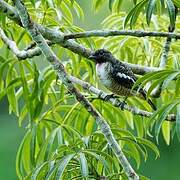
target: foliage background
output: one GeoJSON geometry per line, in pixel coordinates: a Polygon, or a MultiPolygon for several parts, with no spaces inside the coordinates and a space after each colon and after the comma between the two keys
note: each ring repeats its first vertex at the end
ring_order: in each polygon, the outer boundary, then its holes
{"type": "MultiPolygon", "coordinates": [[[[0,150],[0,179],[13,180],[17,180],[17,178],[15,170],[15,163],[16,153],[23,137],[24,135],[25,130],[23,128],[19,128],[17,119],[12,115],[9,115],[7,109],[8,111],[8,105],[6,100],[4,99],[3,103],[0,104],[0,135],[1,139],[0,150]]],[[[142,161],[141,168],[137,171],[147,176],[147,177],[151,177],[152,180],[162,180],[160,179],[167,180],[171,179],[174,180],[179,180],[180,174],[179,170],[180,154],[179,155],[180,149],[180,145],[177,139],[175,137],[174,139],[169,146],[166,145],[162,137],[160,135],[159,142],[159,149],[161,153],[159,158],[156,161],[155,158],[154,153],[149,151],[149,155],[148,159],[146,163],[142,161]]]]}
{"type": "MultiPolygon", "coordinates": [[[[20,128],[18,127],[18,123],[13,115],[8,115],[8,106],[5,98],[0,105],[0,135],[1,139],[0,152],[0,179],[6,179],[10,180],[17,179],[15,172],[15,159],[17,150],[20,143],[24,135],[24,127],[20,128]]],[[[141,167],[138,171],[140,173],[157,180],[162,179],[169,179],[178,180],[180,176],[179,168],[180,154],[179,156],[180,148],[180,144],[175,137],[168,147],[160,135],[159,142],[159,149],[161,153],[161,157],[155,161],[155,157],[153,152],[149,152],[149,156],[147,162],[147,163],[142,162],[141,167]]],[[[84,2],[86,1],[79,0],[79,2],[82,6],[85,11],[85,17],[84,22],[80,22],[79,20],[75,19],[75,24],[79,25],[86,30],[97,29],[101,28],[99,25],[103,19],[104,15],[107,15],[109,11],[108,6],[104,6],[104,8],[100,10],[97,14],[93,14],[90,8],[86,6],[89,4],[84,2]]]]}

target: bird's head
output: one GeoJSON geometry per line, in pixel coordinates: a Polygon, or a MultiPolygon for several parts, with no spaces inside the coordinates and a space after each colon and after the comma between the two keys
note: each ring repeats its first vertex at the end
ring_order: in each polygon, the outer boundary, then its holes
{"type": "Polygon", "coordinates": [[[107,51],[109,50],[101,49],[99,49],[97,50],[89,56],[89,58],[95,60],[96,63],[100,63],[109,62],[111,61],[113,57],[111,53],[112,52],[107,51]]]}

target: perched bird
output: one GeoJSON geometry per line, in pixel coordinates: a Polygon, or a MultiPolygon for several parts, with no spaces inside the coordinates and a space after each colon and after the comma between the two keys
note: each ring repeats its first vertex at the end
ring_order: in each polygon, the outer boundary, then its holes
{"type": "MultiPolygon", "coordinates": [[[[120,61],[115,58],[110,52],[104,49],[100,49],[91,54],[89,58],[94,60],[96,63],[96,71],[99,78],[102,84],[108,89],[112,92],[117,95],[123,96],[127,97],[125,99],[129,96],[137,96],[141,98],[146,99],[146,93],[141,87],[137,93],[137,89],[139,88],[131,90],[133,89],[132,88],[137,79],[131,69],[126,65],[120,61]]],[[[155,106],[149,98],[148,102],[154,110],[157,110],[155,106]]]]}

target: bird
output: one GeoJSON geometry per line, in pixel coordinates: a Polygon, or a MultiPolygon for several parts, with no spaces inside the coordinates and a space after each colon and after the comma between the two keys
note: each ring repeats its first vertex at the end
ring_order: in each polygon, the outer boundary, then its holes
{"type": "MultiPolygon", "coordinates": [[[[133,96],[137,96],[145,100],[146,100],[146,92],[143,88],[139,87],[141,88],[136,87],[136,89],[132,89],[133,86],[137,80],[137,79],[133,72],[131,68],[122,62],[115,58],[111,52],[105,49],[99,49],[89,55],[89,59],[94,60],[96,64],[96,72],[102,84],[113,93],[106,98],[108,99],[114,96],[114,94],[116,95],[120,96],[124,96],[125,98],[123,102],[122,109],[124,107],[127,97],[133,96]]],[[[152,109],[156,111],[156,107],[150,99],[147,100],[152,109]]]]}

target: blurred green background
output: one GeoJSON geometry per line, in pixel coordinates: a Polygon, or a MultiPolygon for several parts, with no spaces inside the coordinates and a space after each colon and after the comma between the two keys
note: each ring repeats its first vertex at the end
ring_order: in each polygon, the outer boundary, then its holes
{"type": "MultiPolygon", "coordinates": [[[[15,169],[15,160],[17,151],[22,139],[25,132],[25,127],[18,127],[18,122],[16,117],[8,114],[8,105],[6,99],[2,99],[0,103],[0,139],[1,137],[0,144],[0,180],[17,180],[15,169]]],[[[143,162],[140,169],[138,171],[139,173],[151,178],[153,180],[179,180],[180,178],[179,164],[180,160],[180,144],[175,137],[169,146],[166,145],[164,141],[160,138],[159,144],[159,148],[161,153],[159,158],[155,161],[155,156],[150,151],[147,163],[143,162]]],[[[78,0],[84,9],[85,15],[84,21],[81,21],[75,18],[75,24],[81,26],[86,30],[97,29],[102,29],[100,24],[103,19],[109,12],[107,5],[102,9],[96,13],[91,12],[93,11],[89,7],[89,3],[86,1],[78,0]]]]}

